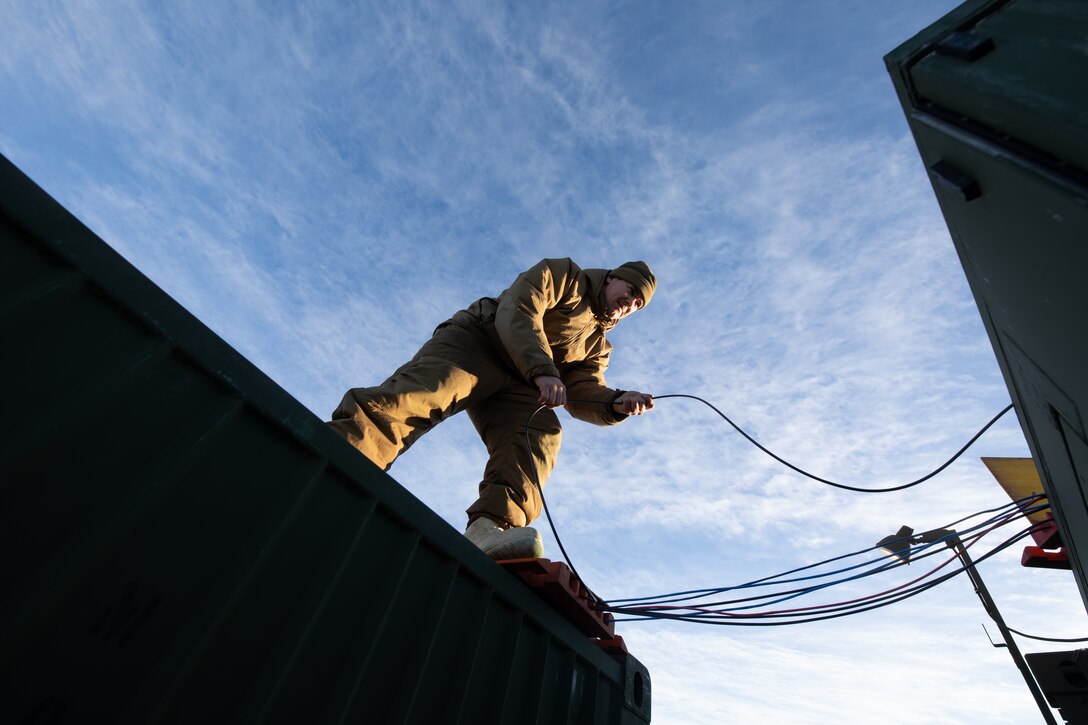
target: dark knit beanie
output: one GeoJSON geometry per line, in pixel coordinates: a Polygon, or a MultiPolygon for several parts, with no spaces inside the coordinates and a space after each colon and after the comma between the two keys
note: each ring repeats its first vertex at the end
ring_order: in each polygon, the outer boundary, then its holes
{"type": "Polygon", "coordinates": [[[641,261],[629,261],[619,267],[610,271],[609,274],[632,284],[643,300],[643,306],[648,305],[656,287],[656,280],[655,276],[646,263],[641,261]]]}

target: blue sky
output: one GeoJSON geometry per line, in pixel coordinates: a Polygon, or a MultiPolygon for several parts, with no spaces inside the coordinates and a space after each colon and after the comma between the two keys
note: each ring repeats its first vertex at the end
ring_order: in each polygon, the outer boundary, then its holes
{"type": "MultiPolygon", "coordinates": [[[[496,294],[542,257],[570,256],[587,268],[645,258],[660,277],[653,304],[616,328],[610,381],[617,387],[703,396],[775,451],[813,472],[859,486],[884,486],[916,478],[942,462],[1010,400],[881,57],[956,5],[953,0],[810,0],[751,2],[150,3],[128,2],[26,3],[4,0],[0,42],[0,151],[164,289],[323,419],[348,387],[374,384],[414,353],[436,324],[480,296],[496,294]]],[[[755,451],[710,411],[687,401],[663,400],[650,415],[604,431],[565,417],[564,451],[546,492],[567,549],[590,584],[606,599],[744,582],[868,546],[905,523],[925,530],[1008,500],[977,457],[1028,455],[1020,427],[1008,416],[941,477],[902,493],[857,495],[804,480],[755,451]]],[[[1039,715],[1007,652],[992,648],[979,624],[988,620],[965,577],[897,605],[828,622],[765,629],[626,622],[619,631],[652,673],[655,723],[1022,723],[1039,715]]],[[[392,476],[459,529],[485,459],[470,422],[454,418],[422,441],[392,468],[392,476]]],[[[1082,636],[1085,611],[1070,573],[1021,569],[1016,547],[979,566],[1010,626],[1045,636],[1082,636]]],[[[834,590],[846,600],[902,583],[899,574],[834,590]]],[[[1021,640],[1029,653],[1063,647],[1021,640]]]]}

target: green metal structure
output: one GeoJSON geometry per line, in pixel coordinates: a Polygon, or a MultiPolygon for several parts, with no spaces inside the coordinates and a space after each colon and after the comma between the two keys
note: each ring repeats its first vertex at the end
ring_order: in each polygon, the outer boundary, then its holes
{"type": "MultiPolygon", "coordinates": [[[[1082,597],[1088,608],[1088,376],[1088,2],[1077,0],[971,0],[886,55],[885,60],[945,218],[1047,494],[1082,597]]],[[[1088,702],[1088,678],[1071,685],[1081,702],[1088,702]]]]}
{"type": "Polygon", "coordinates": [[[1088,407],[1088,109],[1088,3],[1065,0],[978,0],[966,3],[892,52],[885,58],[999,362],[1068,551],[1082,596],[1088,607],[1088,438],[1085,417],[1088,407]]]}
{"type": "Polygon", "coordinates": [[[650,721],[650,680],[644,666],[624,651],[608,654],[355,450],[120,257],[6,160],[0,157],[0,324],[5,434],[0,441],[0,547],[4,585],[0,594],[0,717],[10,723],[599,723],[636,724],[650,721]]]}

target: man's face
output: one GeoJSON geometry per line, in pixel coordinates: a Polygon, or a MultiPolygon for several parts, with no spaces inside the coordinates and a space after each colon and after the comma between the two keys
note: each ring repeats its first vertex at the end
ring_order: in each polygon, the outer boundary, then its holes
{"type": "Polygon", "coordinates": [[[611,275],[607,277],[604,292],[606,311],[606,316],[613,320],[619,320],[640,309],[645,302],[631,283],[611,275]]]}

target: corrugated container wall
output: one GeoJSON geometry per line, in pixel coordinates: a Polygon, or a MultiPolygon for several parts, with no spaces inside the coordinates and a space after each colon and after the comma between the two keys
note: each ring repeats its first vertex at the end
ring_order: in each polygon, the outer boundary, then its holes
{"type": "Polygon", "coordinates": [[[1088,3],[1083,0],[971,0],[885,56],[885,60],[937,196],[1051,504],[1083,598],[1088,608],[1088,341],[1088,69],[1088,3]]]}
{"type": "Polygon", "coordinates": [[[650,721],[649,674],[630,654],[612,659],[395,482],[348,446],[298,403],[106,246],[6,160],[0,156],[0,289],[4,435],[0,442],[0,553],[4,573],[0,611],[0,718],[11,723],[250,723],[642,723],[650,721]]]}

